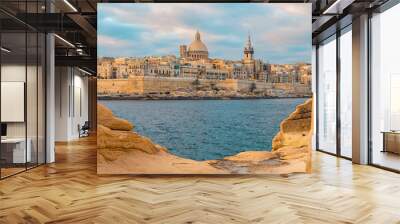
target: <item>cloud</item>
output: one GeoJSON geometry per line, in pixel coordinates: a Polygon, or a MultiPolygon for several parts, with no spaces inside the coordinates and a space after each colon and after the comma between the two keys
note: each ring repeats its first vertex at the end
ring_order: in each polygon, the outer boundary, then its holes
{"type": "Polygon", "coordinates": [[[99,55],[104,54],[111,56],[126,54],[126,56],[142,56],[160,54],[178,54],[178,45],[183,44],[190,44],[194,37],[196,30],[200,30],[203,42],[207,45],[211,57],[216,57],[239,60],[243,53],[243,47],[247,38],[247,34],[250,32],[254,44],[257,57],[265,60],[283,63],[291,58],[298,58],[298,61],[310,59],[304,55],[311,54],[311,10],[309,4],[266,4],[262,3],[236,4],[229,3],[221,4],[162,4],[152,3],[148,4],[108,3],[99,3],[98,10],[99,55]]]}
{"type": "Polygon", "coordinates": [[[276,4],[276,8],[282,11],[289,16],[311,16],[311,9],[312,5],[311,3],[301,4],[291,3],[293,4],[280,3],[282,4],[276,4]]]}
{"type": "Polygon", "coordinates": [[[123,47],[128,46],[129,44],[129,42],[115,38],[109,36],[103,35],[98,35],[97,39],[98,45],[103,46],[123,47]]]}

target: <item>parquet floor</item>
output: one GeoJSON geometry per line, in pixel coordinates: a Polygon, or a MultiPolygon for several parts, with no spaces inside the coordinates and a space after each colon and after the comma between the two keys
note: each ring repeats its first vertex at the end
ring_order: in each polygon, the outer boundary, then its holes
{"type": "Polygon", "coordinates": [[[377,224],[400,223],[400,175],[381,170],[373,167],[353,165],[348,161],[320,153],[314,153],[314,174],[297,174],[286,177],[276,176],[162,176],[96,176],[96,156],[94,138],[68,144],[58,144],[57,149],[57,163],[40,167],[7,179],[0,181],[0,223],[164,223],[171,224],[188,223],[209,223],[214,224],[237,223],[370,223],[377,224]]]}

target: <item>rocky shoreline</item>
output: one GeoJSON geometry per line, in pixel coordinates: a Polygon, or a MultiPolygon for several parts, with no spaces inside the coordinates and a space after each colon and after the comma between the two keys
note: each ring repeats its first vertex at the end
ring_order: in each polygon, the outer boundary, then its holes
{"type": "Polygon", "coordinates": [[[300,172],[311,172],[311,133],[312,99],[296,107],[296,109],[288,118],[281,122],[280,131],[273,140],[272,151],[246,151],[218,160],[197,161],[180,157],[173,154],[164,147],[154,143],[151,139],[144,137],[133,131],[135,126],[128,121],[114,116],[111,110],[102,105],[98,104],[98,125],[97,138],[98,154],[97,159],[98,163],[97,170],[98,174],[286,174],[300,172]]]}
{"type": "Polygon", "coordinates": [[[279,97],[275,96],[256,96],[258,95],[252,96],[178,96],[156,95],[102,95],[97,97],[98,100],[234,100],[257,99],[277,99],[300,98],[311,98],[311,96],[305,95],[283,96],[279,97]]]}

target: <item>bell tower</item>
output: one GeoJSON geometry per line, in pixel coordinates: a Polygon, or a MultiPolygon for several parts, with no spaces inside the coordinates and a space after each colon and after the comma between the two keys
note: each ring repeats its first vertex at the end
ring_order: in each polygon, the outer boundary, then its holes
{"type": "Polygon", "coordinates": [[[251,41],[250,35],[249,34],[247,42],[244,48],[244,55],[243,60],[245,61],[249,61],[253,60],[254,51],[251,41]]]}
{"type": "Polygon", "coordinates": [[[182,58],[186,58],[187,56],[187,46],[185,45],[180,45],[179,47],[180,57],[182,58]]]}

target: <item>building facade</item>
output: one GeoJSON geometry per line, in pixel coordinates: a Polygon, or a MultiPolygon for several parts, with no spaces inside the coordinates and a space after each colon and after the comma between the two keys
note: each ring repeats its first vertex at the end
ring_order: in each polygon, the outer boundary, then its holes
{"type": "Polygon", "coordinates": [[[238,60],[229,60],[214,58],[210,58],[207,45],[202,41],[200,32],[196,31],[193,41],[188,45],[184,44],[179,46],[179,56],[172,55],[156,56],[149,56],[137,58],[107,58],[99,59],[98,66],[98,77],[102,79],[124,79],[136,76],[171,77],[223,80],[227,79],[252,80],[275,83],[299,83],[311,85],[311,65],[303,63],[295,64],[270,64],[254,57],[255,49],[251,40],[251,36],[249,35],[244,45],[242,59],[238,60]]]}

